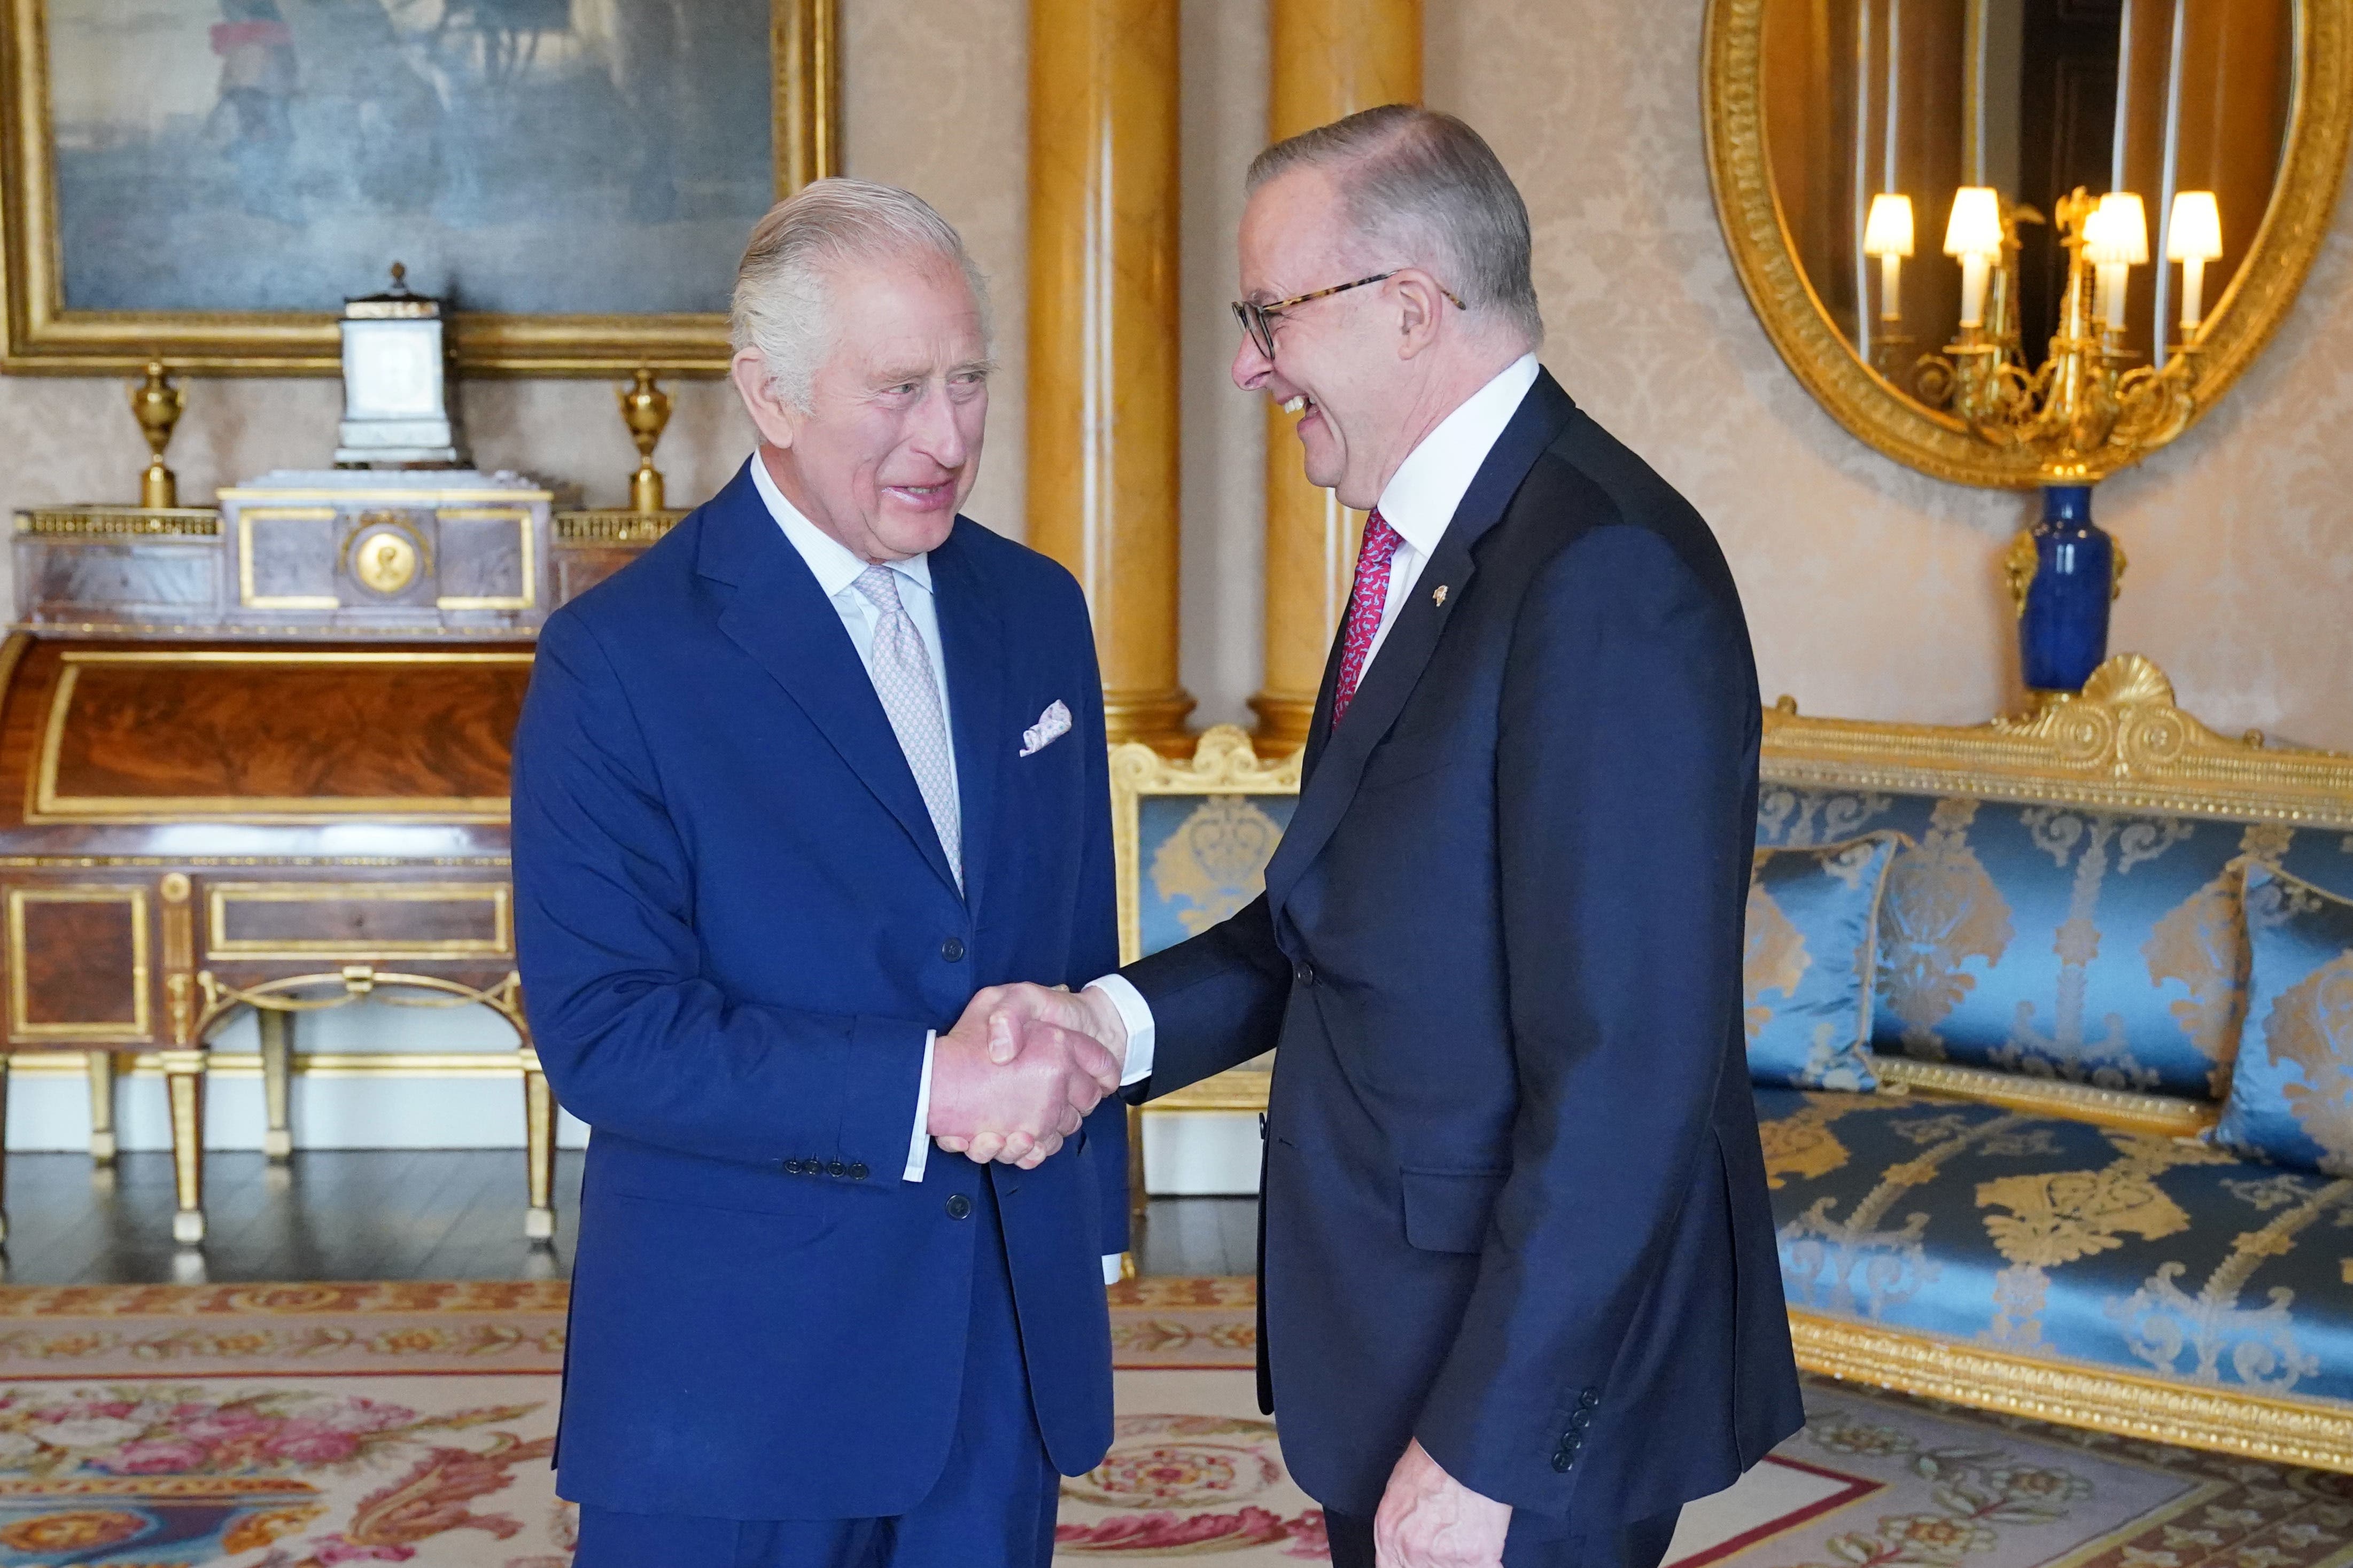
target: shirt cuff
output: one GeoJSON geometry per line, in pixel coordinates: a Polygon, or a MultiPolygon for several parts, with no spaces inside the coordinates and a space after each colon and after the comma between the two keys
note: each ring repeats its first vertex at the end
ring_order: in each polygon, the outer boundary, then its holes
{"type": "Polygon", "coordinates": [[[1091,987],[1102,990],[1114,1005],[1128,1033],[1122,1088],[1129,1087],[1152,1076],[1157,1030],[1149,1005],[1137,988],[1121,975],[1111,973],[1091,983],[1091,987]]]}
{"type": "Polygon", "coordinates": [[[936,1031],[927,1032],[919,1083],[919,1089],[909,1154],[902,1180],[918,1184],[924,1180],[931,1142],[927,1129],[936,1031]]]}
{"type": "Polygon", "coordinates": [[[1102,1260],[1104,1283],[1107,1287],[1118,1283],[1123,1276],[1123,1254],[1102,1254],[1102,1260]]]}

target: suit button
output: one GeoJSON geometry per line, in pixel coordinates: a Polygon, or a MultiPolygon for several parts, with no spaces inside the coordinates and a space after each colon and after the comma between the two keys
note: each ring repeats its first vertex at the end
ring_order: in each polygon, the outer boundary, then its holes
{"type": "Polygon", "coordinates": [[[846,1174],[847,1167],[845,1163],[837,1158],[831,1162],[827,1168],[828,1172],[831,1176],[839,1178],[846,1174]]]}
{"type": "Polygon", "coordinates": [[[1592,1416],[1591,1410],[1580,1407],[1570,1415],[1569,1424],[1573,1432],[1580,1432],[1591,1424],[1592,1416]]]}
{"type": "Polygon", "coordinates": [[[1575,1461],[1572,1454],[1566,1451],[1556,1451],[1552,1458],[1552,1467],[1556,1472],[1566,1474],[1573,1469],[1575,1461]]]}
{"type": "Polygon", "coordinates": [[[965,945],[960,939],[951,936],[944,941],[939,951],[944,960],[952,963],[959,962],[965,954],[965,945]]]}
{"type": "Polygon", "coordinates": [[[1294,978],[1300,984],[1312,985],[1315,983],[1315,973],[1312,963],[1302,960],[1294,965],[1294,978]]]}
{"type": "Polygon", "coordinates": [[[950,1218],[960,1221],[969,1217],[972,1211],[972,1204],[965,1194],[958,1194],[950,1196],[946,1201],[945,1211],[950,1218]]]}
{"type": "Polygon", "coordinates": [[[803,1168],[802,1163],[797,1160],[787,1160],[783,1163],[786,1173],[797,1174],[802,1173],[803,1168]]]}
{"type": "Polygon", "coordinates": [[[1592,1388],[1587,1388],[1581,1392],[1578,1401],[1579,1409],[1590,1411],[1599,1405],[1599,1395],[1592,1388]]]}
{"type": "Polygon", "coordinates": [[[849,1173],[850,1179],[857,1181],[863,1181],[869,1178],[869,1167],[861,1162],[850,1165],[849,1173]]]}

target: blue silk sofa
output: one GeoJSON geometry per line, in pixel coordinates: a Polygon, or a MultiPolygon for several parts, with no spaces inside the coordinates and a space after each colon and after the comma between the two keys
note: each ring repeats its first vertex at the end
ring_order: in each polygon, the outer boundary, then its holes
{"type": "MultiPolygon", "coordinates": [[[[2353,1471],[2353,1182],[2247,1162],[2208,1142],[2238,1046],[2246,969],[2237,866],[2253,859],[2353,898],[2353,758],[2221,737],[2182,711],[2156,667],[2128,655],[2105,665],[2083,692],[1980,727],[1950,728],[1802,718],[1788,699],[1766,715],[1759,847],[1820,847],[1884,830],[1902,835],[1880,896],[1872,1037],[1875,1092],[1756,1088],[1794,1342],[1809,1370],[1990,1409],[2285,1462],[2353,1471]]],[[[1131,957],[1179,939],[1253,897],[1296,788],[1296,762],[1260,763],[1239,731],[1219,729],[1188,763],[1118,747],[1113,774],[1124,944],[1131,957]]],[[[1267,1075],[1228,1073],[1150,1114],[1244,1113],[1264,1107],[1267,1075]]]]}

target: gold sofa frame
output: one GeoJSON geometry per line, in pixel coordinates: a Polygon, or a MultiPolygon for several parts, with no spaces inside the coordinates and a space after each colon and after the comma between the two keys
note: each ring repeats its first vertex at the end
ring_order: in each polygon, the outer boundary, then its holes
{"type": "MultiPolygon", "coordinates": [[[[2079,694],[2040,697],[2024,713],[1960,727],[1803,717],[1788,696],[1765,713],[1761,769],[1764,785],[1820,791],[1895,791],[2353,831],[2353,755],[2268,745],[2259,732],[2225,737],[2179,709],[2167,677],[2146,658],[2124,654],[2101,666],[2079,694]]],[[[1984,1409],[2271,1461],[2353,1472],[2353,1405],[2237,1393],[1999,1351],[1967,1342],[1792,1310],[1788,1314],[1799,1365],[1819,1373],[1984,1409]]],[[[1169,762],[1139,743],[1113,749],[1112,776],[1123,961],[1139,952],[1141,876],[1137,801],[1142,795],[1271,794],[1298,788],[1298,756],[1261,763],[1240,731],[1224,725],[1205,733],[1191,762],[1169,762]]],[[[1886,1092],[1947,1096],[2158,1135],[2196,1136],[2214,1121],[2215,1106],[1888,1056],[1875,1059],[1886,1092]]],[[[1155,1102],[1151,1111],[1264,1110],[1269,1074],[1232,1071],[1155,1102]]]]}

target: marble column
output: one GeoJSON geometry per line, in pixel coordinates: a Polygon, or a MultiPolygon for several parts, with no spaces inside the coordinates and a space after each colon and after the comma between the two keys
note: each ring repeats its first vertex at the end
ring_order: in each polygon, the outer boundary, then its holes
{"type": "MultiPolygon", "coordinates": [[[[1263,756],[1276,756],[1304,743],[1331,640],[1347,599],[1363,518],[1305,479],[1293,416],[1270,405],[1266,449],[1265,652],[1263,689],[1250,701],[1260,721],[1258,751],[1263,756]]],[[[1418,102],[1421,98],[1422,0],[1271,0],[1270,135],[1277,141],[1384,102],[1418,102]]]]}
{"type": "Polygon", "coordinates": [[[1174,754],[1190,754],[1183,722],[1194,703],[1178,684],[1179,387],[1178,280],[1178,0],[1031,0],[1028,457],[1028,541],[1066,565],[1082,583],[1094,619],[1111,740],[1143,740],[1174,754]]]}

